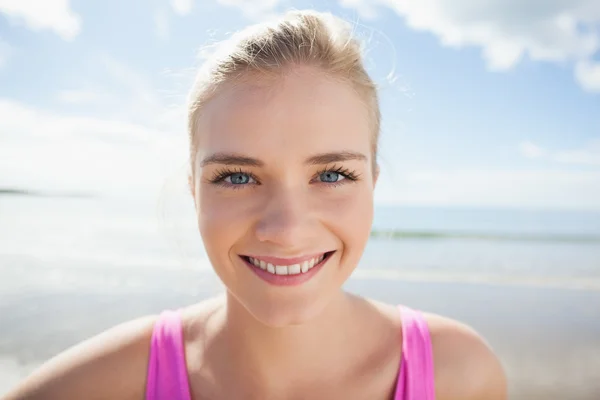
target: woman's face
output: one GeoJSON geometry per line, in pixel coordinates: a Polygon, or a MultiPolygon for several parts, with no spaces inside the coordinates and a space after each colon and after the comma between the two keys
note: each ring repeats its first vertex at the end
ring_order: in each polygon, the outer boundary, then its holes
{"type": "Polygon", "coordinates": [[[373,192],[375,180],[372,168],[370,116],[360,97],[349,84],[333,80],[314,68],[295,68],[277,80],[256,79],[225,86],[204,107],[195,134],[199,150],[195,162],[195,177],[191,183],[196,205],[200,232],[211,263],[228,290],[255,318],[270,326],[299,324],[317,315],[339,291],[358,263],[368,239],[373,217],[373,192]]]}

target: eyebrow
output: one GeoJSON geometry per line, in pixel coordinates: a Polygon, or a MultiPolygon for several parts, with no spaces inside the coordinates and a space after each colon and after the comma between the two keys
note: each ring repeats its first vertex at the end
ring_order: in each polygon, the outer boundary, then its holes
{"type": "Polygon", "coordinates": [[[347,151],[340,152],[334,152],[319,154],[312,156],[307,159],[305,163],[311,165],[316,165],[327,164],[336,162],[351,161],[351,160],[366,161],[367,157],[362,153],[347,151]]]}
{"type": "MultiPolygon", "coordinates": [[[[204,167],[211,164],[235,165],[242,166],[260,167],[264,166],[264,162],[258,159],[234,153],[216,153],[206,157],[201,161],[200,166],[204,167]]],[[[347,151],[340,152],[333,152],[317,154],[308,158],[304,163],[308,165],[319,165],[353,160],[366,161],[367,157],[362,153],[347,151]]]]}
{"type": "Polygon", "coordinates": [[[204,167],[211,164],[237,165],[244,166],[249,166],[260,167],[264,165],[264,163],[257,159],[249,157],[234,153],[216,153],[206,157],[200,162],[200,166],[204,167]]]}

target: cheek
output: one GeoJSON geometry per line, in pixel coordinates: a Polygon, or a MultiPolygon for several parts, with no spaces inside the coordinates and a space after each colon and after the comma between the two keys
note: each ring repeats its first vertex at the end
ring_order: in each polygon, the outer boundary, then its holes
{"type": "MultiPolygon", "coordinates": [[[[207,252],[222,258],[237,241],[253,234],[252,229],[254,223],[261,218],[261,213],[270,197],[264,193],[245,189],[235,191],[211,187],[203,187],[199,194],[198,224],[207,252]]],[[[314,188],[307,199],[311,199],[303,206],[315,218],[312,223],[305,225],[308,229],[316,229],[315,234],[321,234],[322,230],[316,227],[320,225],[335,235],[345,247],[345,253],[358,254],[358,258],[369,238],[373,216],[373,202],[372,191],[360,186],[349,186],[342,188],[314,188]]]]}
{"type": "Polygon", "coordinates": [[[327,217],[322,218],[348,248],[345,251],[357,249],[360,253],[369,238],[373,216],[373,198],[370,191],[366,190],[348,190],[347,193],[334,193],[326,198],[322,198],[319,202],[320,214],[327,217]]]}
{"type": "Polygon", "coordinates": [[[219,253],[219,257],[226,255],[223,251],[229,249],[234,243],[238,239],[247,232],[249,223],[249,217],[253,206],[251,197],[242,195],[240,193],[226,192],[220,189],[205,186],[201,188],[199,195],[198,210],[198,225],[206,250],[209,255],[219,253]]]}

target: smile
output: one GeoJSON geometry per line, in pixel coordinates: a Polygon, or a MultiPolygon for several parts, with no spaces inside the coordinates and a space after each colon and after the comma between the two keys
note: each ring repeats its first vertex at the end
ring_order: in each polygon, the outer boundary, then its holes
{"type": "Polygon", "coordinates": [[[257,275],[271,284],[282,285],[293,285],[305,282],[314,276],[328,260],[335,251],[330,251],[309,258],[281,259],[282,258],[240,256],[245,262],[257,275]]]}
{"type": "Polygon", "coordinates": [[[273,274],[280,275],[291,275],[303,273],[307,272],[316,265],[318,265],[325,257],[325,253],[321,255],[299,263],[288,265],[276,265],[257,258],[248,257],[249,261],[254,265],[273,274]]]}

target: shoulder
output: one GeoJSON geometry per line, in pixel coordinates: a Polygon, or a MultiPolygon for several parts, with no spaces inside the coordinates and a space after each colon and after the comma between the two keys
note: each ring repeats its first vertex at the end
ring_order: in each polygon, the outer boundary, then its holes
{"type": "Polygon", "coordinates": [[[433,350],[436,393],[436,399],[441,400],[505,400],[507,396],[507,388],[506,377],[502,365],[490,347],[478,333],[470,327],[457,321],[437,315],[425,313],[425,317],[428,323],[431,336],[433,350]]]}
{"type": "Polygon", "coordinates": [[[6,400],[25,399],[135,399],[143,398],[145,391],[146,372],[151,338],[156,317],[145,317],[118,325],[65,351],[44,364],[7,395],[6,400]]]}
{"type": "Polygon", "coordinates": [[[216,315],[225,308],[225,296],[221,295],[201,302],[182,309],[181,311],[184,345],[186,356],[186,365],[189,375],[196,375],[198,371],[203,368],[204,354],[210,337],[215,335],[215,331],[214,320],[220,318],[216,315]]]}

